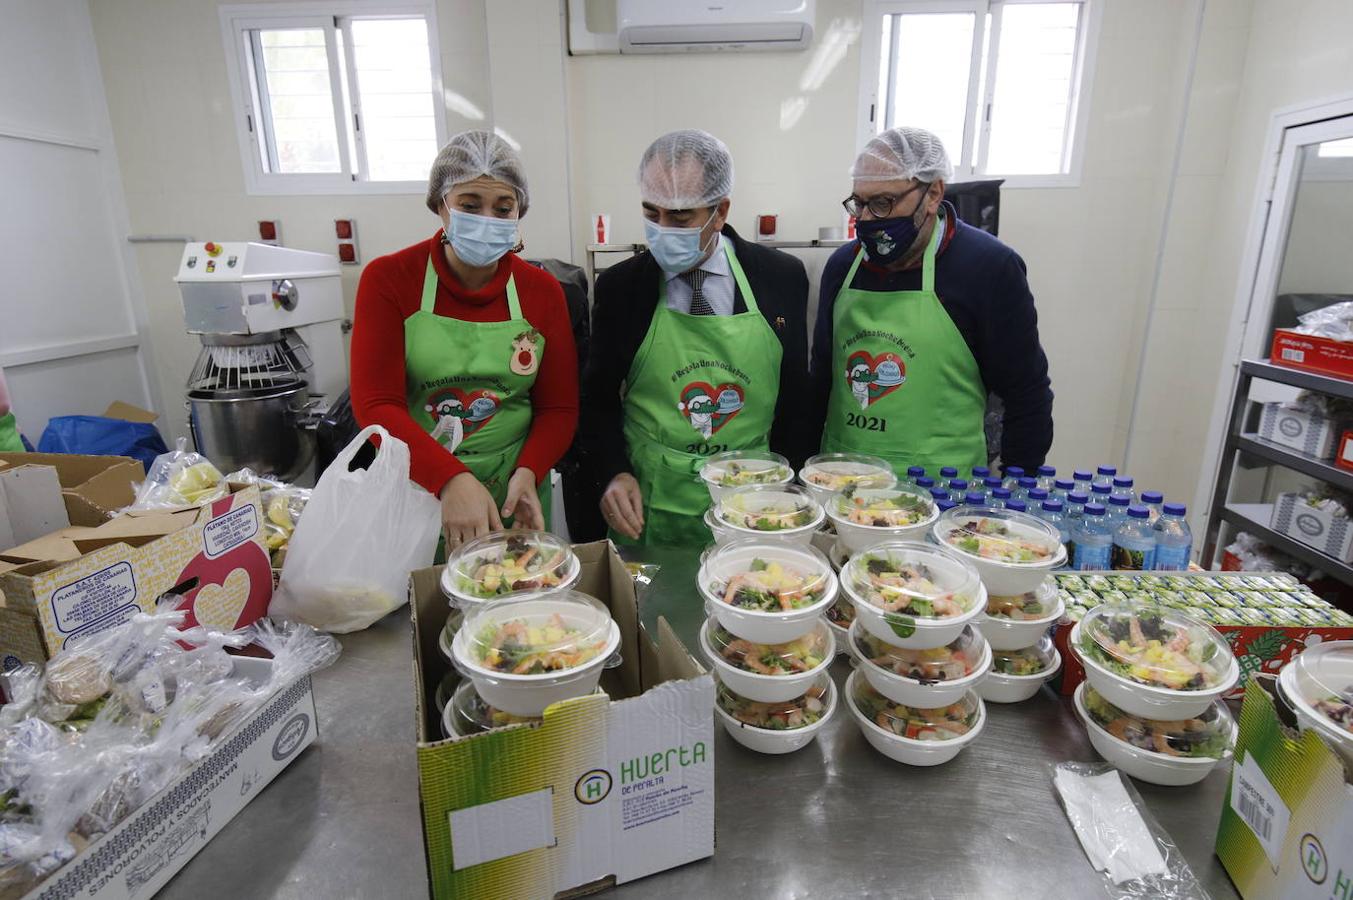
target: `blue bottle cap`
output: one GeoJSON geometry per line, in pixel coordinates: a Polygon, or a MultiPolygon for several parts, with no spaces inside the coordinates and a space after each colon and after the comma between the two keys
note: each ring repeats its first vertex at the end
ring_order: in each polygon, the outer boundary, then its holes
{"type": "Polygon", "coordinates": [[[984,478],[983,485],[989,489],[994,489],[1002,487],[1003,483],[1001,479],[995,476],[984,478]]]}
{"type": "Polygon", "coordinates": [[[1086,470],[1074,470],[1074,481],[1087,481],[1091,480],[1093,476],[1092,473],[1086,470]]]}
{"type": "Polygon", "coordinates": [[[949,493],[948,489],[936,487],[931,489],[930,493],[932,497],[937,500],[946,499],[949,497],[949,493]]]}
{"type": "Polygon", "coordinates": [[[1098,474],[1102,476],[1113,476],[1117,474],[1117,470],[1115,466],[1104,465],[1100,465],[1097,469],[1098,474]]]}
{"type": "Polygon", "coordinates": [[[1113,480],[1113,486],[1116,488],[1130,488],[1134,486],[1134,479],[1127,476],[1116,476],[1113,480]]]}
{"type": "Polygon", "coordinates": [[[945,499],[937,502],[937,508],[939,512],[944,512],[957,506],[958,505],[951,500],[945,499]]]}
{"type": "Polygon", "coordinates": [[[972,468],[973,480],[980,480],[990,476],[990,469],[985,466],[976,466],[972,468]]]}
{"type": "Polygon", "coordinates": [[[1006,508],[1013,511],[1022,512],[1026,512],[1027,508],[1025,502],[1021,500],[1011,500],[1006,503],[1006,508]]]}
{"type": "Polygon", "coordinates": [[[1083,505],[1089,503],[1089,497],[1084,491],[1073,491],[1068,496],[1068,501],[1074,503],[1083,505]]]}
{"type": "Polygon", "coordinates": [[[1104,515],[1106,511],[1104,506],[1098,503],[1092,503],[1087,503],[1085,507],[1085,512],[1087,515],[1100,516],[1104,515]]]}
{"type": "Polygon", "coordinates": [[[1055,480],[1055,488],[1060,491],[1069,492],[1074,489],[1075,485],[1074,481],[1060,479],[1055,480]]]}
{"type": "Polygon", "coordinates": [[[1150,512],[1146,507],[1138,505],[1131,505],[1128,510],[1129,517],[1141,519],[1149,518],[1150,512]]]}
{"type": "Polygon", "coordinates": [[[1034,488],[1029,490],[1028,495],[1029,502],[1042,502],[1048,498],[1048,490],[1041,488],[1034,488]]]}
{"type": "Polygon", "coordinates": [[[907,470],[907,476],[910,478],[917,478],[925,475],[926,473],[924,467],[918,466],[910,466],[907,470]]]}
{"type": "Polygon", "coordinates": [[[963,479],[954,479],[949,482],[950,489],[956,491],[966,492],[969,486],[968,481],[963,479]]]}
{"type": "Polygon", "coordinates": [[[1030,490],[1036,487],[1037,483],[1036,479],[1029,477],[1022,477],[1018,479],[1018,483],[1021,489],[1030,490]]]}
{"type": "Polygon", "coordinates": [[[1107,495],[1111,493],[1111,486],[1104,484],[1100,484],[1092,486],[1092,493],[1096,495],[1107,495]]]}
{"type": "Polygon", "coordinates": [[[1022,467],[1016,466],[1006,466],[1004,469],[1005,476],[1018,479],[1025,475],[1025,471],[1022,467]]]}
{"type": "Polygon", "coordinates": [[[1144,504],[1151,505],[1159,505],[1164,501],[1163,493],[1159,491],[1148,491],[1141,492],[1141,499],[1144,504]]]}
{"type": "Polygon", "coordinates": [[[993,490],[992,493],[993,498],[999,500],[1009,500],[1011,496],[1011,493],[1009,489],[1002,487],[998,487],[993,490]]]}
{"type": "Polygon", "coordinates": [[[919,477],[916,483],[917,487],[929,490],[935,487],[935,480],[928,477],[919,477]]]}
{"type": "Polygon", "coordinates": [[[950,479],[957,477],[958,473],[957,468],[947,466],[941,468],[940,473],[941,478],[950,479]]]}
{"type": "Polygon", "coordinates": [[[968,505],[981,506],[985,505],[986,501],[985,495],[979,492],[970,492],[966,494],[965,501],[968,505]]]}
{"type": "Polygon", "coordinates": [[[1131,503],[1131,498],[1124,496],[1114,496],[1110,498],[1110,504],[1114,506],[1129,506],[1131,503]]]}
{"type": "Polygon", "coordinates": [[[1056,474],[1056,468],[1049,465],[1043,465],[1038,467],[1037,473],[1041,477],[1054,477],[1056,474]]]}
{"type": "Polygon", "coordinates": [[[1063,501],[1054,499],[1052,500],[1047,500],[1042,503],[1042,509],[1047,512],[1061,512],[1063,509],[1063,501]]]}
{"type": "Polygon", "coordinates": [[[1163,511],[1166,515],[1182,516],[1186,515],[1187,509],[1184,503],[1172,503],[1164,504],[1163,511]]]}

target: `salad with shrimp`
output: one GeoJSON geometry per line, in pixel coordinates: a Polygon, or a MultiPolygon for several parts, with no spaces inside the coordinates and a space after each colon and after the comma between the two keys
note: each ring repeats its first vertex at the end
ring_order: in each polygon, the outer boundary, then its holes
{"type": "Polygon", "coordinates": [[[731,606],[762,612],[781,612],[805,608],[822,599],[825,588],[823,579],[783,563],[755,558],[747,570],[734,574],[723,581],[716,579],[710,589],[712,594],[731,606]]]}
{"type": "Polygon", "coordinates": [[[1353,734],[1353,685],[1343,691],[1342,696],[1334,695],[1317,701],[1313,704],[1314,708],[1332,722],[1347,731],[1353,734]]]}
{"type": "Polygon", "coordinates": [[[743,494],[739,493],[725,499],[719,506],[719,517],[727,524],[745,529],[763,532],[775,532],[800,528],[811,524],[815,517],[813,508],[798,496],[783,494],[781,499],[767,499],[765,494],[743,494]],[[758,498],[753,502],[748,498],[758,498]]]}
{"type": "Polygon", "coordinates": [[[855,487],[887,487],[896,481],[891,473],[885,470],[862,463],[848,462],[828,462],[815,465],[803,474],[805,482],[828,491],[836,492],[855,487]]]}
{"type": "Polygon", "coordinates": [[[792,471],[786,466],[779,463],[733,461],[706,467],[706,479],[722,487],[737,487],[749,485],[772,484],[782,484],[792,478],[792,471]]]}
{"type": "Polygon", "coordinates": [[[605,647],[605,637],[587,641],[582,629],[572,627],[557,613],[550,616],[546,624],[535,624],[522,617],[484,626],[473,643],[476,659],[487,668],[516,675],[529,675],[551,673],[578,667],[597,657],[605,647]]]}
{"type": "Polygon", "coordinates": [[[1032,647],[1011,651],[1000,651],[994,652],[992,669],[995,673],[1014,676],[1030,676],[1038,674],[1044,671],[1049,663],[1045,656],[1039,653],[1037,645],[1032,647]]]}
{"type": "Polygon", "coordinates": [[[825,615],[832,624],[845,629],[849,629],[855,619],[856,613],[854,605],[848,600],[839,596],[826,611],[825,615]]]}
{"type": "Polygon", "coordinates": [[[1044,618],[1052,612],[1054,605],[1047,603],[1037,590],[1018,595],[1002,597],[989,596],[986,612],[987,616],[1018,621],[1030,621],[1044,618]]]}
{"type": "Polygon", "coordinates": [[[1112,736],[1139,749],[1175,757],[1208,758],[1219,759],[1225,754],[1230,742],[1230,729],[1220,720],[1216,706],[1210,707],[1202,716],[1190,719],[1169,721],[1143,719],[1124,713],[1087,686],[1084,697],[1085,707],[1093,721],[1112,736]]]}
{"type": "Polygon", "coordinates": [[[1203,690],[1219,684],[1225,673],[1219,669],[1218,645],[1201,626],[1169,623],[1158,611],[1104,610],[1093,621],[1083,624],[1080,648],[1085,655],[1111,672],[1136,683],[1174,690],[1203,690]]]}
{"type": "Polygon", "coordinates": [[[771,730],[791,730],[808,726],[818,722],[826,711],[827,699],[825,685],[815,684],[802,696],[790,701],[778,703],[770,703],[750,701],[734,693],[721,684],[718,688],[718,703],[723,710],[744,725],[771,730]]]}
{"type": "Polygon", "coordinates": [[[1054,556],[1055,548],[1046,542],[1023,538],[1004,520],[992,517],[973,516],[964,520],[955,520],[955,525],[943,536],[946,543],[964,552],[981,558],[1004,563],[1024,564],[1046,562],[1054,556]]]}
{"type": "Polygon", "coordinates": [[[931,501],[919,495],[906,491],[900,491],[894,496],[882,496],[878,495],[860,496],[850,488],[836,500],[836,515],[852,524],[869,527],[892,528],[916,525],[929,517],[933,508],[931,501]]]}
{"type": "Polygon", "coordinates": [[[943,590],[933,579],[933,574],[927,565],[917,562],[899,562],[886,555],[865,554],[862,568],[856,568],[856,588],[867,603],[888,613],[904,614],[922,618],[950,618],[962,615],[972,608],[973,598],[956,592],[943,590]]]}
{"type": "Polygon", "coordinates": [[[957,680],[970,675],[981,660],[981,645],[974,641],[961,639],[948,646],[929,649],[909,649],[890,646],[866,633],[856,635],[856,644],[862,656],[874,664],[897,675],[915,680],[923,684],[957,680]]]}
{"type": "Polygon", "coordinates": [[[739,669],[763,675],[784,675],[804,673],[820,666],[824,661],[826,649],[824,635],[817,629],[794,641],[776,645],[758,644],[736,637],[721,626],[714,629],[710,637],[710,642],[721,658],[739,669]]]}
{"type": "Polygon", "coordinates": [[[977,723],[978,713],[975,707],[961,702],[945,707],[930,709],[921,709],[895,703],[865,684],[857,686],[854,700],[861,713],[881,728],[907,739],[921,741],[940,741],[954,739],[968,734],[977,723]]]}
{"type": "Polygon", "coordinates": [[[495,559],[468,560],[469,571],[463,571],[458,580],[460,590],[475,597],[490,599],[519,592],[547,590],[562,585],[561,573],[566,569],[567,552],[560,549],[543,548],[528,541],[520,536],[511,536],[505,542],[502,555],[495,559]]]}

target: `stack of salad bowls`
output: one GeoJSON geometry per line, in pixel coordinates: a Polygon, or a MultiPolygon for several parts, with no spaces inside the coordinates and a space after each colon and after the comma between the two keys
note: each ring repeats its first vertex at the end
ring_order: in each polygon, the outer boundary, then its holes
{"type": "Polygon", "coordinates": [[[836,708],[836,692],[826,671],[836,653],[837,642],[823,615],[836,598],[839,584],[827,560],[811,548],[756,541],[741,541],[718,547],[706,556],[698,575],[698,586],[710,616],[701,630],[699,642],[719,681],[716,710],[733,739],[753,750],[766,753],[787,753],[807,745],[836,708]]]}
{"type": "Polygon", "coordinates": [[[1038,518],[1012,510],[967,506],[953,508],[938,517],[931,530],[932,539],[971,564],[978,572],[987,590],[987,605],[977,625],[998,656],[997,665],[980,690],[984,698],[996,702],[1018,702],[1036,695],[1040,686],[1060,669],[1060,656],[1054,648],[1050,654],[1039,651],[1043,640],[1064,614],[1064,606],[1051,571],[1065,563],[1066,553],[1057,530],[1038,518]],[[1029,671],[1030,663],[1041,662],[1041,669],[1029,671]]]}
{"type": "Polygon", "coordinates": [[[803,547],[811,546],[815,534],[825,519],[825,514],[819,503],[800,487],[793,485],[755,485],[730,489],[705,513],[705,522],[711,531],[717,544],[722,545],[742,540],[757,540],[803,547]]]}
{"type": "Polygon", "coordinates": [[[706,459],[700,469],[700,476],[709,491],[712,503],[717,504],[724,495],[737,488],[747,486],[783,486],[793,481],[794,473],[787,459],[781,455],[769,451],[735,450],[716,454],[706,459]]]}
{"type": "Polygon", "coordinates": [[[876,545],[850,559],[841,572],[842,589],[854,605],[856,616],[848,634],[857,665],[846,690],[846,703],[872,745],[890,758],[915,765],[932,765],[948,761],[979,732],[986,719],[984,705],[976,690],[992,666],[992,649],[973,624],[986,607],[986,593],[974,569],[959,557],[929,543],[893,541],[876,545]],[[942,742],[944,747],[918,746],[942,742]]]}
{"type": "Polygon", "coordinates": [[[1353,641],[1335,641],[1318,644],[1303,651],[1279,673],[1278,687],[1280,698],[1293,709],[1301,730],[1313,730],[1326,739],[1353,769],[1353,641]]]}
{"type": "Polygon", "coordinates": [[[1231,756],[1235,741],[1236,725],[1223,700],[1213,700],[1196,716],[1177,719],[1149,719],[1129,714],[1107,700],[1087,682],[1077,686],[1074,698],[1075,711],[1085,726],[1092,745],[1106,760],[1132,777],[1154,784],[1173,786],[1194,784],[1207,776],[1220,761],[1231,756]]]}
{"type": "Polygon", "coordinates": [[[568,543],[552,533],[539,531],[509,530],[493,533],[465,543],[452,554],[443,570],[440,584],[442,592],[452,606],[452,620],[458,623],[463,613],[492,601],[515,596],[569,589],[576,585],[581,576],[581,564],[568,543]]]}

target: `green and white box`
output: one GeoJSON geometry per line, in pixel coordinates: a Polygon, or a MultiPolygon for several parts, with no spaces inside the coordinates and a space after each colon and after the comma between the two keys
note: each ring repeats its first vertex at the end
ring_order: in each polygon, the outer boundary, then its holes
{"type": "Polygon", "coordinates": [[[1283,725],[1273,698],[1265,687],[1274,683],[1271,677],[1250,679],[1241,710],[1235,760],[1216,842],[1216,852],[1244,900],[1353,900],[1353,787],[1338,755],[1314,732],[1299,733],[1283,725]]]}
{"type": "Polygon", "coordinates": [[[433,898],[549,898],[559,894],[578,896],[710,856],[714,851],[714,682],[661,618],[655,641],[640,623],[633,579],[608,541],[574,547],[583,567],[578,589],[604,602],[621,630],[622,665],[604,672],[601,693],[569,700],[546,709],[543,724],[510,726],[463,738],[444,739],[433,693],[452,668],[437,644],[450,610],[439,586],[440,567],[415,571],[411,579],[411,607],[413,611],[419,780],[430,888],[433,898]]]}

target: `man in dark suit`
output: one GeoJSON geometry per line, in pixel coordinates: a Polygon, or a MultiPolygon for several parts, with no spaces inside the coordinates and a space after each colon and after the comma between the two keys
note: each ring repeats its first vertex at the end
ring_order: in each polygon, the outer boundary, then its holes
{"type": "Polygon", "coordinates": [[[580,439],[600,484],[606,485],[601,504],[603,516],[617,539],[660,545],[692,545],[708,542],[710,535],[702,520],[710,498],[697,472],[707,457],[728,450],[771,450],[782,454],[797,466],[818,438],[804,433],[802,412],[807,393],[806,311],[808,283],[802,262],[787,254],[742,240],[727,223],[733,179],[732,159],[722,141],[702,131],[688,130],[663,135],[647,149],[640,164],[639,179],[648,251],[604,271],[596,283],[591,346],[584,372],[580,439]]]}

